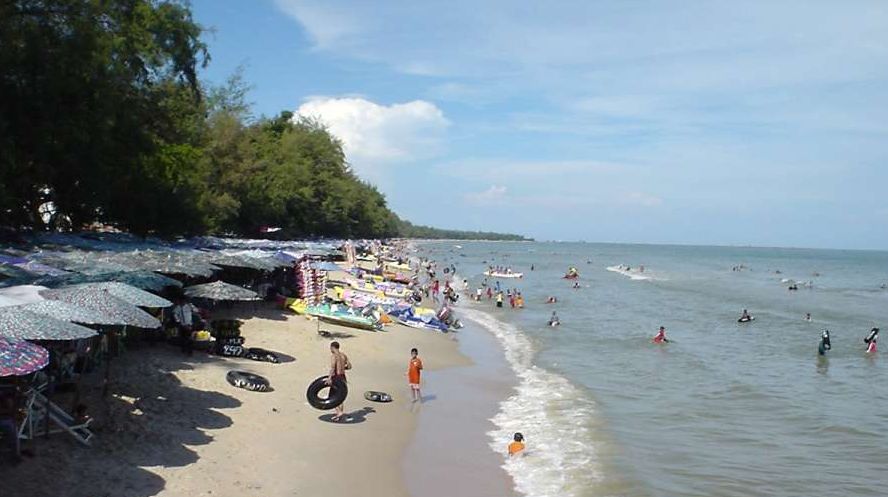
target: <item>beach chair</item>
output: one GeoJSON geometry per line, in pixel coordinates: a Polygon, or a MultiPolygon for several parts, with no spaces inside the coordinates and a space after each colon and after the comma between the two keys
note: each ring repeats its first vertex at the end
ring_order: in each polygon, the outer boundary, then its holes
{"type": "Polygon", "coordinates": [[[67,433],[84,445],[89,445],[94,434],[88,429],[93,419],[88,419],[83,422],[78,422],[68,413],[60,407],[46,398],[38,389],[34,388],[30,390],[27,396],[26,410],[26,417],[19,430],[19,438],[29,440],[48,433],[67,433]],[[46,429],[46,417],[56,427],[46,429]]]}

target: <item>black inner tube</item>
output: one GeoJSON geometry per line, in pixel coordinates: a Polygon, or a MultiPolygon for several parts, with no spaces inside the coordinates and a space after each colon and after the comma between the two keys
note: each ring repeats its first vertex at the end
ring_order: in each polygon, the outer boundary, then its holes
{"type": "Polygon", "coordinates": [[[313,407],[320,410],[330,410],[335,408],[345,402],[348,393],[347,383],[340,378],[334,378],[332,385],[326,385],[327,376],[321,376],[312,382],[307,389],[306,396],[309,403],[313,407]],[[321,397],[320,392],[325,389],[329,389],[328,393],[326,397],[321,397]]]}

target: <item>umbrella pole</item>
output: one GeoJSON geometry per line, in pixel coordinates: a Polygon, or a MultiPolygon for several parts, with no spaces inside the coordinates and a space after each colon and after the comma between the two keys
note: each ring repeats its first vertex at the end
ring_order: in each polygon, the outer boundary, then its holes
{"type": "MultiPolygon", "coordinates": [[[[103,397],[107,397],[109,391],[110,383],[110,379],[111,363],[113,355],[111,349],[113,343],[116,350],[117,331],[112,329],[109,336],[108,353],[107,361],[106,362],[105,375],[103,383],[103,397]]],[[[123,329],[125,330],[126,326],[124,325],[123,329]]]]}

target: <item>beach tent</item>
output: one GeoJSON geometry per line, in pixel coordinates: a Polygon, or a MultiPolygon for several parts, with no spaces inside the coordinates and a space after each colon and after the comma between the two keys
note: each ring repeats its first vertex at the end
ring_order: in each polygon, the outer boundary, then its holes
{"type": "Polygon", "coordinates": [[[0,336],[0,377],[13,376],[20,376],[29,374],[41,369],[47,365],[49,360],[49,354],[47,350],[37,345],[26,341],[18,340],[0,336]]]}
{"type": "Polygon", "coordinates": [[[250,290],[234,285],[219,281],[215,282],[191,286],[184,289],[186,295],[193,298],[199,298],[218,301],[250,301],[258,299],[258,294],[250,290]]]}

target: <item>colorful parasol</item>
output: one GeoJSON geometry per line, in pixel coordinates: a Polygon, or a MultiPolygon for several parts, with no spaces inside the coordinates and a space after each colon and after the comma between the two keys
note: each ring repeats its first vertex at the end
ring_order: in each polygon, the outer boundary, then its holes
{"type": "Polygon", "coordinates": [[[39,346],[26,341],[15,340],[4,337],[0,337],[0,377],[26,375],[39,370],[46,366],[49,360],[49,354],[47,350],[39,346]]]}

